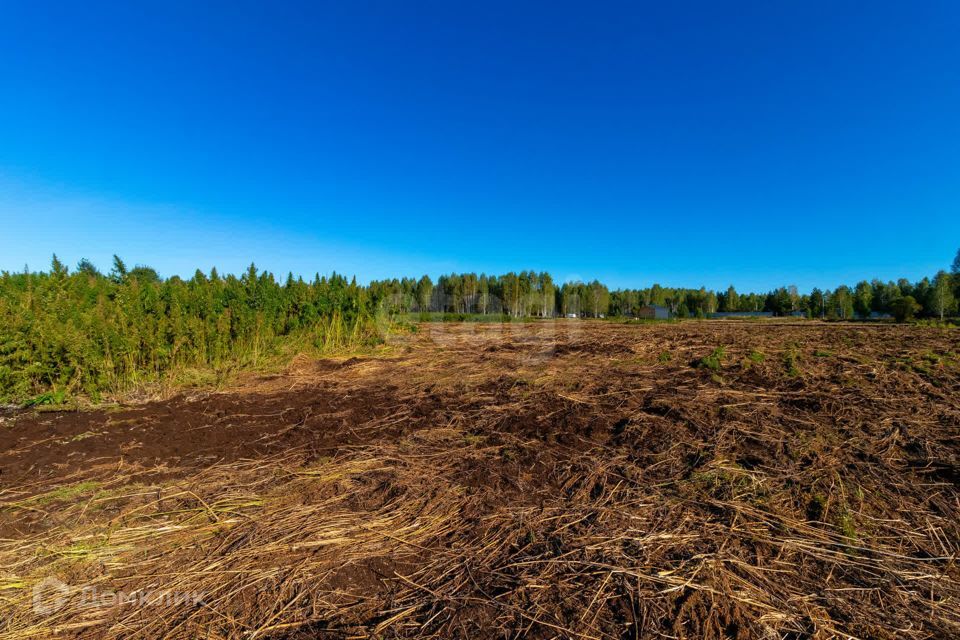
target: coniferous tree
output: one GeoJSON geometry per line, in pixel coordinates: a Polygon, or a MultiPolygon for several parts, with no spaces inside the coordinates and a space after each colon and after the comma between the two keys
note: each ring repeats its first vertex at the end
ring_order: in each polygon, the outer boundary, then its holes
{"type": "Polygon", "coordinates": [[[892,308],[893,314],[897,322],[904,322],[913,318],[917,312],[921,311],[921,306],[913,296],[907,295],[895,300],[892,308]]]}

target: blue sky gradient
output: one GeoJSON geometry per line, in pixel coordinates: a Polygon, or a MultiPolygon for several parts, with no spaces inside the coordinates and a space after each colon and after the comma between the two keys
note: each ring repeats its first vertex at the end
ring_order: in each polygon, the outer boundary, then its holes
{"type": "Polygon", "coordinates": [[[360,279],[457,271],[549,270],[558,280],[598,278],[613,286],[702,286],[765,290],[784,284],[827,287],[871,277],[919,279],[949,265],[960,243],[960,2],[904,2],[579,3],[567,2],[240,2],[52,3],[15,0],[0,7],[0,269],[46,268],[54,251],[71,266],[83,256],[108,269],[112,253],[170,274],[190,275],[196,267],[238,272],[252,261],[279,274],[348,273],[360,279]]]}

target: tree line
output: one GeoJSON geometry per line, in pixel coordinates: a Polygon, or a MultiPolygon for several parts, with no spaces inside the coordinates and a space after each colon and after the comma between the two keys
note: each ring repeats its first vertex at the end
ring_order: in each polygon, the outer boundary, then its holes
{"type": "Polygon", "coordinates": [[[548,272],[526,271],[495,275],[469,273],[442,275],[434,283],[430,277],[377,280],[365,286],[336,273],[307,280],[290,274],[282,281],[252,265],[240,276],[198,271],[190,278],[162,277],[149,266],[129,267],[117,256],[106,274],[84,259],[72,270],[54,257],[48,272],[0,272],[0,401],[19,400],[40,393],[117,393],[190,369],[219,371],[258,363],[285,348],[302,348],[328,352],[381,342],[391,317],[435,313],[495,315],[511,318],[637,316],[648,304],[666,307],[677,317],[703,317],[714,312],[767,312],[842,320],[887,313],[901,320],[917,317],[944,319],[956,314],[960,292],[960,251],[950,273],[944,271],[918,282],[877,280],[801,294],[794,286],[763,293],[665,287],[655,284],[647,288],[611,290],[600,281],[556,283],[548,272]]]}
{"type": "Polygon", "coordinates": [[[166,375],[187,370],[220,370],[258,364],[296,337],[300,348],[330,350],[378,342],[381,333],[370,313],[369,290],[335,273],[309,282],[290,276],[281,284],[270,273],[258,271],[253,265],[241,276],[196,272],[192,278],[161,278],[155,270],[141,265],[130,269],[116,256],[112,270],[105,275],[84,259],[72,272],[54,256],[49,272],[0,273],[0,401],[19,400],[41,392],[82,392],[94,397],[105,391],[119,393],[161,379],[166,375]]]}
{"type": "Polygon", "coordinates": [[[942,270],[933,277],[914,282],[905,279],[884,282],[878,279],[827,289],[814,288],[808,293],[801,294],[795,286],[785,286],[766,293],[739,292],[732,285],[724,291],[664,287],[658,284],[645,288],[611,290],[599,281],[556,284],[549,273],[529,271],[493,276],[472,273],[443,275],[434,283],[428,276],[374,281],[369,285],[370,299],[389,311],[398,313],[435,312],[466,314],[502,314],[514,317],[548,317],[574,314],[579,317],[638,316],[643,307],[654,305],[666,307],[675,318],[704,317],[716,312],[764,312],[776,315],[801,315],[813,318],[846,320],[876,316],[890,316],[902,320],[918,317],[944,319],[957,314],[960,297],[960,254],[960,250],[950,272],[942,270]]]}

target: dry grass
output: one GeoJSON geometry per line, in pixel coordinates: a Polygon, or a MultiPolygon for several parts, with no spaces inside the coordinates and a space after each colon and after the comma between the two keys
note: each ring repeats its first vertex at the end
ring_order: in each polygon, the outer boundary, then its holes
{"type": "MultiPolygon", "coordinates": [[[[960,472],[960,340],[958,333],[916,328],[859,328],[816,325],[695,323],[630,327],[596,323],[516,326],[429,326],[395,347],[399,359],[366,361],[350,369],[312,369],[306,364],[262,385],[297,399],[332,388],[363,403],[369,388],[388,382],[396,388],[396,406],[386,415],[330,428],[344,431],[344,444],[320,454],[306,440],[278,454],[167,469],[158,477],[120,455],[36,481],[5,479],[0,493],[1,639],[76,635],[93,638],[308,638],[324,637],[511,638],[944,638],[960,636],[960,472]],[[35,586],[51,575],[70,586],[61,606],[39,614],[34,606],[35,586]],[[146,594],[142,603],[84,602],[84,589],[146,594]],[[724,346],[716,367],[694,366],[724,346]]],[[[277,417],[277,432],[298,427],[277,417]]]]}

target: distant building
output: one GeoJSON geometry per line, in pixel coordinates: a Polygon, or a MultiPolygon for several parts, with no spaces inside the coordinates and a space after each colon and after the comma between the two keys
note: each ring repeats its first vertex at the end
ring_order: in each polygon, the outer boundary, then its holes
{"type": "Polygon", "coordinates": [[[716,312],[707,314],[707,318],[730,318],[771,317],[775,314],[771,312],[751,311],[739,311],[737,312],[716,312]]]}
{"type": "Polygon", "coordinates": [[[660,305],[649,305],[640,308],[637,313],[637,318],[642,319],[670,319],[670,312],[668,308],[660,305]]]}
{"type": "Polygon", "coordinates": [[[878,312],[874,311],[867,316],[862,316],[858,315],[857,318],[865,320],[883,320],[892,319],[893,317],[890,313],[878,312]]]}

